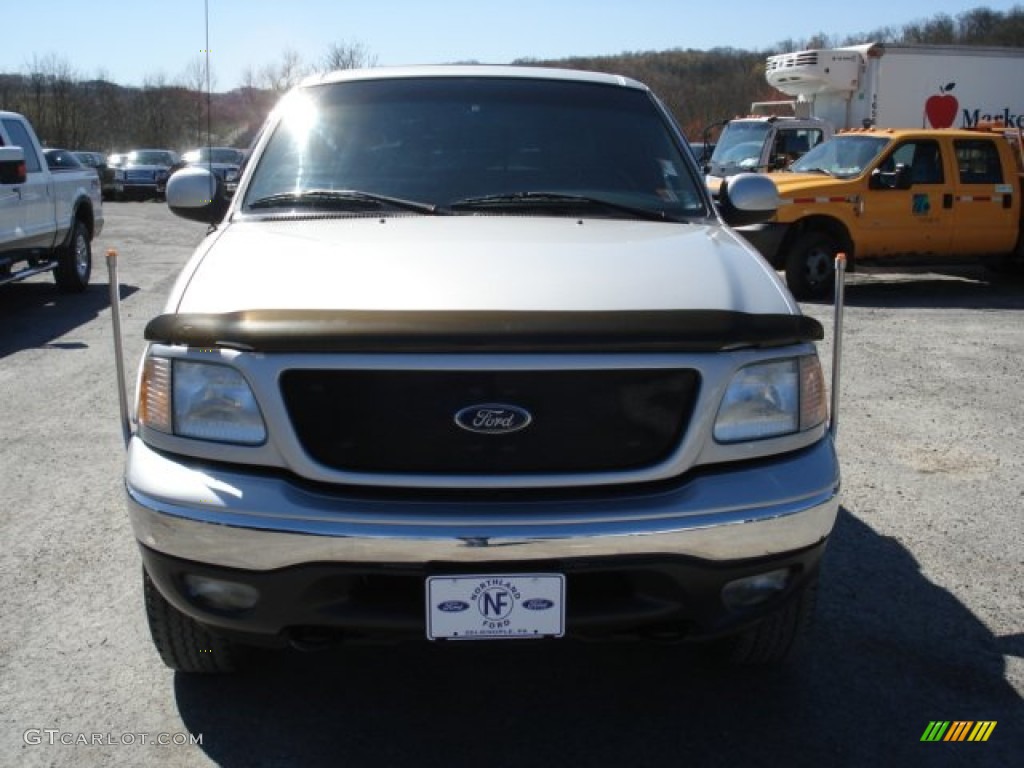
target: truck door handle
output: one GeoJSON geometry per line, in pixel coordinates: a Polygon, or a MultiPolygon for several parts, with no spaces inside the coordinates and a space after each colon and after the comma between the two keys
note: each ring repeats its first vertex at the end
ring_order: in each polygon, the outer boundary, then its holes
{"type": "Polygon", "coordinates": [[[943,209],[951,209],[953,206],[953,195],[949,193],[943,194],[943,209]]]}

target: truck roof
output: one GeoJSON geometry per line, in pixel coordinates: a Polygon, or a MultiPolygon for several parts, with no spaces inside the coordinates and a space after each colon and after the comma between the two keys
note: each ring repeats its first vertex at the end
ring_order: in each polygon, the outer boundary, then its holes
{"type": "Polygon", "coordinates": [[[868,43],[865,44],[841,47],[834,50],[846,50],[857,51],[868,57],[877,57],[894,54],[913,54],[943,56],[998,56],[1014,58],[1024,58],[1024,49],[1018,48],[995,46],[980,46],[949,44],[906,44],[868,43]]]}
{"type": "Polygon", "coordinates": [[[882,136],[888,138],[901,139],[917,137],[941,137],[950,136],[957,139],[970,138],[977,138],[981,136],[998,136],[1006,138],[1011,137],[1004,135],[1008,129],[1001,125],[990,125],[986,124],[974,129],[963,129],[945,128],[941,129],[917,128],[865,128],[845,129],[837,132],[836,137],[853,135],[882,136]]]}
{"type": "Polygon", "coordinates": [[[426,65],[422,66],[384,67],[335,71],[327,74],[311,76],[303,80],[300,87],[327,83],[363,80],[439,77],[497,77],[508,78],[561,80],[602,84],[649,90],[647,86],[633,79],[617,75],[579,70],[511,65],[426,65]]]}

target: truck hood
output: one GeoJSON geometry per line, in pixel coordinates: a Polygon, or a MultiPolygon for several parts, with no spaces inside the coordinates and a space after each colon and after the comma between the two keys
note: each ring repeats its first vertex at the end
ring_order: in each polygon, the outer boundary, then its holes
{"type": "Polygon", "coordinates": [[[851,193],[851,188],[856,179],[838,179],[828,175],[817,173],[773,173],[769,175],[777,189],[780,197],[789,198],[806,196],[825,197],[845,196],[851,193]]]}
{"type": "Polygon", "coordinates": [[[753,313],[800,314],[774,271],[738,236],[720,225],[662,223],[618,220],[505,216],[397,216],[266,221],[245,220],[228,223],[201,245],[170,296],[167,312],[218,313],[257,309],[592,311],[681,309],[714,309],[753,313]]]}

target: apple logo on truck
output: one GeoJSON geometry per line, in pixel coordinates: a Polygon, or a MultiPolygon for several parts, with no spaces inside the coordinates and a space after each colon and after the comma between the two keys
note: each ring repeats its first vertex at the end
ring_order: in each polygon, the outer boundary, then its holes
{"type": "Polygon", "coordinates": [[[958,100],[950,93],[955,87],[955,83],[950,83],[940,89],[940,93],[930,96],[925,102],[925,113],[928,121],[933,128],[949,128],[954,124],[959,107],[958,100]]]}

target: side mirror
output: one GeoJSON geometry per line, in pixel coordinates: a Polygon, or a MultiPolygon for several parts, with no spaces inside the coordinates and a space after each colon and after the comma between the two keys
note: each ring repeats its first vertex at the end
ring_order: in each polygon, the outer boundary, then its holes
{"type": "Polygon", "coordinates": [[[219,222],[227,211],[228,203],[223,184],[217,176],[200,167],[186,167],[172,174],[167,182],[165,194],[168,206],[173,213],[187,219],[212,224],[219,222]]]}
{"type": "Polygon", "coordinates": [[[872,171],[869,178],[869,189],[876,190],[882,190],[886,189],[895,190],[906,190],[911,188],[912,184],[912,172],[910,166],[903,164],[897,164],[895,171],[887,172],[877,168],[872,171]]]}
{"type": "Polygon", "coordinates": [[[24,149],[20,147],[0,147],[0,184],[16,185],[24,183],[27,178],[24,149]]]}
{"type": "Polygon", "coordinates": [[[770,178],[762,174],[741,173],[730,177],[720,186],[718,197],[718,211],[727,224],[733,227],[747,226],[768,221],[774,216],[781,202],[775,185],[770,178]]]}

